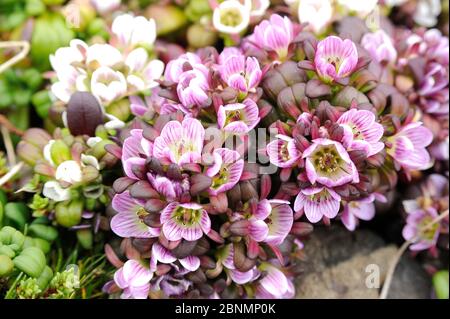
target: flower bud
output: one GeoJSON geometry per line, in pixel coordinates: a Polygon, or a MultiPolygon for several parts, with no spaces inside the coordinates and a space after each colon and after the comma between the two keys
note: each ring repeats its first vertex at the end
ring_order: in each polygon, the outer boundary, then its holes
{"type": "Polygon", "coordinates": [[[187,19],[183,12],[178,7],[170,5],[163,5],[155,4],[148,7],[145,12],[145,16],[148,18],[153,18],[156,23],[156,27],[158,36],[168,34],[173,32],[179,29],[185,25],[187,21],[187,19]]]}
{"type": "Polygon", "coordinates": [[[58,203],[55,207],[55,214],[56,220],[60,225],[68,228],[72,227],[76,225],[81,221],[83,206],[83,202],[78,200],[74,200],[69,203],[65,202],[58,203]]]}
{"type": "Polygon", "coordinates": [[[160,197],[159,193],[157,193],[147,181],[141,180],[132,185],[130,188],[130,195],[135,198],[142,199],[149,199],[154,198],[156,199],[160,197]]]}
{"type": "Polygon", "coordinates": [[[230,225],[229,230],[231,233],[232,234],[238,236],[245,236],[249,234],[249,230],[250,222],[247,220],[241,220],[234,222],[230,225]]]}
{"type": "Polygon", "coordinates": [[[130,186],[136,182],[136,181],[130,178],[126,177],[121,177],[116,180],[115,180],[113,184],[113,188],[116,193],[122,193],[130,186]]]}
{"type": "Polygon", "coordinates": [[[94,137],[97,126],[103,123],[103,115],[101,107],[98,101],[91,93],[85,92],[74,92],[72,95],[67,105],[67,122],[70,132],[74,135],[81,135],[85,134],[94,137]]]}
{"type": "Polygon", "coordinates": [[[171,251],[175,256],[176,258],[180,259],[185,258],[191,255],[191,253],[195,247],[197,243],[197,241],[190,241],[182,240],[180,244],[171,251]]]}
{"type": "Polygon", "coordinates": [[[196,174],[191,177],[190,181],[191,185],[190,192],[192,196],[198,195],[199,194],[207,190],[212,184],[212,178],[204,174],[196,174]]]}
{"type": "Polygon", "coordinates": [[[66,161],[72,160],[70,148],[65,144],[63,140],[55,140],[50,146],[50,157],[54,164],[57,166],[62,163],[66,161]]]}

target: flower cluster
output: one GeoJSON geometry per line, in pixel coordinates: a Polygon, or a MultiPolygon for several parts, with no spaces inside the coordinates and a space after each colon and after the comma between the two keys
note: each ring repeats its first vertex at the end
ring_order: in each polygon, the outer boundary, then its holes
{"type": "MultiPolygon", "coordinates": [[[[160,78],[165,65],[159,60],[154,58],[152,47],[156,38],[156,28],[154,20],[148,20],[140,15],[136,17],[129,14],[124,14],[115,18],[112,24],[112,37],[109,43],[97,43],[90,45],[78,39],[72,40],[69,47],[60,48],[49,58],[56,75],[57,80],[52,86],[51,91],[62,103],[68,103],[72,94],[76,92],[90,92],[97,98],[113,120],[120,116],[120,112],[114,112],[114,105],[125,97],[157,86],[156,80],[160,78]]],[[[127,116],[122,116],[121,120],[126,120],[127,116]]]]}
{"type": "Polygon", "coordinates": [[[104,229],[108,229],[105,218],[101,216],[102,209],[109,201],[106,187],[103,185],[101,171],[106,168],[113,166],[116,162],[115,157],[105,151],[105,145],[115,145],[112,141],[108,140],[104,128],[99,126],[97,130],[98,137],[72,136],[68,129],[56,129],[52,136],[42,129],[34,128],[27,130],[17,148],[18,156],[33,169],[34,174],[32,178],[21,190],[35,193],[31,206],[35,217],[48,216],[62,226],[74,229],[92,229],[96,232],[102,224],[104,229]]]}
{"type": "MultiPolygon", "coordinates": [[[[0,185],[6,185],[7,195],[0,191],[0,260],[0,276],[17,286],[6,293],[21,298],[59,298],[75,296],[78,274],[71,270],[55,274],[46,264],[46,255],[61,228],[61,246],[66,254],[65,238],[76,233],[77,245],[69,261],[83,249],[92,253],[82,270],[81,282],[88,282],[98,275],[110,276],[101,269],[107,261],[117,268],[102,290],[112,298],[292,298],[296,295],[294,281],[301,271],[301,260],[307,253],[308,238],[315,227],[340,227],[352,232],[372,219],[376,228],[391,218],[415,255],[424,250],[422,262],[429,268],[427,258],[434,257],[433,267],[442,269],[441,251],[448,248],[448,191],[449,45],[445,30],[414,28],[409,24],[436,25],[435,1],[415,1],[307,0],[271,1],[265,0],[203,0],[154,2],[142,1],[80,1],[81,17],[75,32],[80,39],[69,39],[48,57],[53,70],[41,77],[32,72],[18,72],[20,81],[6,74],[8,88],[18,84],[33,90],[11,89],[0,104],[18,110],[30,100],[44,122],[45,129],[12,126],[7,116],[0,115],[6,155],[0,152],[0,185]],[[8,132],[21,136],[14,156],[8,132]],[[377,215],[382,210],[392,210],[379,224],[377,215]],[[4,203],[16,195],[28,203],[4,203]],[[18,269],[28,277],[12,280],[18,269]],[[136,8],[143,16],[123,12],[136,8]],[[35,257],[37,270],[27,264],[35,257]],[[17,186],[22,194],[11,192],[17,186]]],[[[49,264],[62,264],[53,260],[55,254],[49,254],[49,264]]],[[[20,123],[29,120],[20,115],[20,123]]]]}

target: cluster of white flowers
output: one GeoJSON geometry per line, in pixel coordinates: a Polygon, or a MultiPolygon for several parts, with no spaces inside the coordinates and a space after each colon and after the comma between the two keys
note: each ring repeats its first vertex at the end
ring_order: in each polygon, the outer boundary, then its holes
{"type": "Polygon", "coordinates": [[[58,49],[55,54],[50,56],[50,62],[56,74],[58,81],[52,85],[51,92],[60,100],[67,104],[74,91],[88,91],[98,98],[102,106],[106,106],[128,95],[155,87],[163,72],[164,66],[162,61],[151,58],[150,53],[156,37],[156,25],[153,19],[148,20],[140,16],[136,17],[129,14],[123,14],[114,19],[112,26],[112,38],[109,44],[94,44],[89,46],[83,41],[77,39],[70,41],[70,46],[58,49]]]}

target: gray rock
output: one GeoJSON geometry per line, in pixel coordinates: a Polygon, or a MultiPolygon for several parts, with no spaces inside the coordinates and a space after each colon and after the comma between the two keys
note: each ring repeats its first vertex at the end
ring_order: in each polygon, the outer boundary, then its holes
{"type": "MultiPolygon", "coordinates": [[[[352,233],[339,226],[316,228],[311,236],[305,243],[304,253],[306,260],[299,265],[304,271],[296,280],[297,293],[296,298],[338,298],[351,299],[355,298],[372,299],[379,297],[380,288],[384,282],[389,264],[398,249],[393,245],[386,245],[382,238],[368,230],[358,230],[352,233]],[[378,287],[368,287],[366,282],[373,271],[369,265],[376,265],[379,276],[379,281],[372,281],[368,283],[379,283],[378,287]]],[[[388,298],[404,298],[413,299],[429,297],[430,288],[430,279],[417,262],[409,257],[406,252],[397,266],[390,288],[388,298]]]]}

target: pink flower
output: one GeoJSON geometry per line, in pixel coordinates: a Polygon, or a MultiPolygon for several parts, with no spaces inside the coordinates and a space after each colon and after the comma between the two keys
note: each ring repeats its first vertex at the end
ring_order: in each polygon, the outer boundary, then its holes
{"type": "Polygon", "coordinates": [[[267,236],[263,241],[267,243],[273,245],[281,245],[291,230],[293,223],[293,212],[288,201],[272,199],[273,200],[268,200],[268,203],[263,200],[261,204],[258,207],[258,213],[256,217],[261,220],[264,220],[268,226],[268,231],[267,236]],[[263,215],[268,214],[265,216],[263,215]]]}
{"type": "Polygon", "coordinates": [[[423,109],[428,113],[435,114],[449,114],[449,90],[448,86],[449,82],[448,75],[448,71],[441,64],[432,62],[427,65],[426,72],[420,84],[418,93],[423,99],[421,104],[423,109]]]}
{"type": "Polygon", "coordinates": [[[384,148],[384,143],[380,142],[384,132],[383,126],[375,121],[375,116],[372,112],[365,110],[361,110],[351,109],[340,116],[336,123],[340,124],[345,129],[344,140],[345,140],[344,145],[353,150],[365,150],[368,157],[378,153],[384,148]]]}
{"type": "Polygon", "coordinates": [[[116,284],[119,288],[123,289],[121,296],[122,299],[147,299],[150,287],[149,283],[153,276],[153,272],[149,269],[142,265],[139,261],[135,260],[128,260],[123,267],[116,271],[114,275],[114,280],[116,284]]]}
{"type": "Polygon", "coordinates": [[[221,77],[227,85],[241,92],[246,93],[250,91],[254,91],[260,82],[262,77],[262,72],[257,59],[253,57],[245,57],[240,51],[235,48],[225,48],[219,57],[220,64],[219,69],[221,77]]]}
{"type": "Polygon", "coordinates": [[[178,83],[180,78],[181,74],[190,69],[194,68],[195,66],[202,65],[201,59],[196,54],[192,53],[186,53],[181,55],[176,59],[170,61],[167,65],[164,74],[165,80],[173,82],[178,83]]]}
{"type": "Polygon", "coordinates": [[[212,184],[208,192],[212,195],[216,195],[220,193],[225,192],[229,190],[235,186],[239,180],[242,174],[244,166],[244,160],[239,158],[241,157],[238,152],[224,148],[215,149],[213,154],[214,160],[214,164],[206,170],[206,175],[212,178],[212,184]]]}
{"type": "Polygon", "coordinates": [[[440,223],[436,223],[427,230],[422,232],[423,227],[428,227],[433,220],[438,217],[438,214],[434,207],[430,207],[425,210],[420,210],[409,213],[406,221],[407,223],[403,229],[402,234],[405,240],[413,240],[414,243],[410,247],[411,250],[416,251],[423,250],[431,248],[435,246],[439,235],[440,227],[440,223]]]}
{"type": "Polygon", "coordinates": [[[181,265],[188,271],[193,271],[197,270],[200,266],[200,261],[199,257],[195,256],[188,256],[184,258],[179,259],[172,254],[172,252],[160,244],[156,242],[152,245],[152,251],[150,264],[150,268],[152,271],[156,271],[157,262],[168,264],[174,263],[178,260],[181,265]]]}
{"type": "Polygon", "coordinates": [[[298,194],[294,203],[294,209],[297,213],[303,210],[308,220],[313,223],[320,221],[325,216],[331,219],[335,217],[339,213],[341,197],[336,192],[329,188],[323,187],[309,187],[311,188],[302,189],[299,194],[298,194]]]}
{"type": "Polygon", "coordinates": [[[266,147],[270,162],[278,167],[285,168],[291,167],[295,166],[297,162],[301,157],[301,153],[296,147],[294,139],[286,135],[278,134],[275,140],[269,143],[266,147]]]}
{"type": "Polygon", "coordinates": [[[387,153],[400,165],[405,168],[412,169],[424,169],[430,164],[430,156],[426,148],[433,141],[433,136],[430,130],[423,126],[421,122],[416,122],[412,123],[409,123],[393,136],[390,137],[386,140],[393,145],[387,149],[387,153]]]}
{"type": "Polygon", "coordinates": [[[234,249],[231,243],[224,248],[223,252],[224,258],[222,260],[223,267],[224,265],[226,269],[226,272],[233,282],[239,285],[242,285],[253,281],[259,276],[259,272],[256,267],[256,266],[246,272],[242,272],[236,269],[234,262],[234,249]]]}
{"type": "Polygon", "coordinates": [[[294,285],[290,279],[288,279],[284,273],[276,267],[268,263],[264,263],[261,267],[265,274],[259,281],[257,286],[256,291],[255,297],[259,299],[285,299],[294,297],[295,291],[294,285]]]}
{"type": "Polygon", "coordinates": [[[363,199],[349,202],[344,205],[343,214],[342,212],[341,220],[345,227],[350,231],[354,231],[358,223],[358,219],[367,221],[372,219],[375,215],[375,207],[374,203],[375,197],[372,193],[371,195],[363,199]]]}
{"type": "Polygon", "coordinates": [[[265,20],[255,27],[254,32],[254,42],[268,51],[274,51],[277,55],[279,60],[284,60],[288,55],[289,51],[289,47],[294,38],[294,28],[292,23],[288,17],[282,17],[276,14],[272,14],[269,20],[265,20]]]}
{"type": "Polygon", "coordinates": [[[361,40],[361,44],[369,53],[372,58],[379,63],[385,62],[388,63],[395,63],[397,58],[397,52],[392,42],[392,40],[381,28],[373,33],[366,33],[361,40]]]}
{"type": "Polygon", "coordinates": [[[343,185],[347,183],[359,183],[359,174],[354,163],[353,163],[344,147],[338,142],[324,138],[320,138],[313,140],[313,144],[303,152],[303,158],[306,160],[305,165],[307,177],[312,184],[319,183],[328,187],[333,187],[343,185]]]}
{"type": "Polygon", "coordinates": [[[127,191],[115,195],[112,201],[112,206],[118,213],[111,220],[111,228],[115,234],[121,237],[149,238],[158,237],[160,233],[160,229],[147,226],[143,221],[144,217],[149,214],[144,208],[145,201],[135,199],[130,195],[129,191],[127,191]]]}
{"type": "Polygon", "coordinates": [[[145,165],[146,157],[151,156],[153,149],[153,144],[148,140],[144,138],[142,134],[143,130],[141,129],[132,129],[129,137],[124,140],[122,151],[122,164],[126,175],[131,178],[136,180],[140,179],[133,173],[133,166],[142,167],[145,165]]]}
{"type": "Polygon", "coordinates": [[[179,80],[177,87],[177,94],[180,101],[183,106],[190,109],[196,107],[203,107],[208,105],[210,101],[207,91],[209,90],[209,86],[207,78],[207,69],[205,68],[203,69],[194,69],[184,72],[180,75],[179,80]]]}
{"type": "Polygon", "coordinates": [[[182,195],[188,193],[190,187],[188,178],[183,176],[183,178],[179,180],[173,180],[168,178],[164,176],[156,175],[147,172],[147,177],[150,182],[151,186],[162,196],[168,201],[171,201],[180,199],[182,195]]]}
{"type": "Polygon", "coordinates": [[[153,155],[161,161],[171,163],[175,163],[179,165],[187,163],[195,163],[200,161],[203,146],[205,131],[201,123],[197,119],[189,118],[185,118],[182,123],[175,121],[168,122],[163,128],[159,137],[155,139],[153,147],[153,155]]]}
{"type": "Polygon", "coordinates": [[[258,107],[254,101],[247,98],[242,103],[238,103],[230,104],[224,106],[220,106],[217,113],[217,120],[219,128],[223,129],[224,131],[236,134],[243,134],[247,133],[255,127],[258,123],[260,119],[259,116],[259,111],[258,107]]]}
{"type": "Polygon", "coordinates": [[[318,74],[321,79],[326,82],[330,82],[344,78],[350,75],[357,65],[358,59],[358,53],[355,45],[351,40],[347,39],[343,40],[336,36],[329,36],[318,43],[315,55],[314,62],[318,74]]]}
{"type": "Polygon", "coordinates": [[[160,220],[162,224],[162,230],[165,237],[171,241],[176,241],[182,239],[182,238],[189,241],[194,241],[200,239],[203,235],[203,233],[208,234],[211,228],[211,222],[208,214],[201,205],[194,203],[184,203],[184,204],[173,202],[166,206],[161,213],[160,220]]]}

